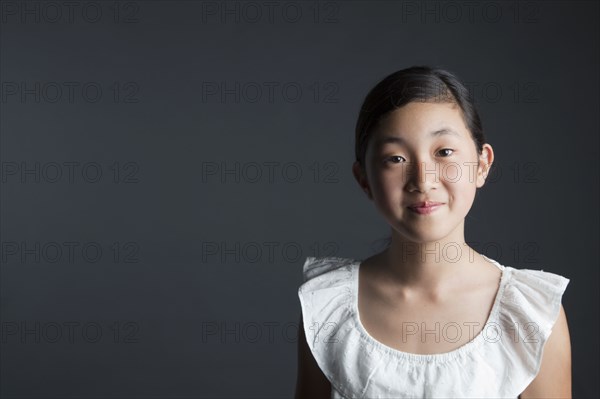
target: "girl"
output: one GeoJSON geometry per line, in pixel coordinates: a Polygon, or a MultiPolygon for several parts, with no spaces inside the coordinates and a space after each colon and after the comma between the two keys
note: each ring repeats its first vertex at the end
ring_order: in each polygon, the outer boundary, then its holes
{"type": "Polygon", "coordinates": [[[304,280],[298,291],[302,310],[299,333],[299,356],[296,398],[438,398],[492,397],[496,398],[571,397],[571,367],[569,331],[561,299],[570,279],[541,270],[516,269],[479,254],[464,242],[464,223],[479,188],[483,186],[494,158],[493,148],[485,141],[480,120],[469,92],[455,76],[444,70],[420,66],[395,72],[378,83],[368,94],[360,111],[356,128],[356,160],[352,171],[360,186],[391,227],[391,242],[384,251],[364,260],[334,257],[308,257],[303,268],[304,280]]]}

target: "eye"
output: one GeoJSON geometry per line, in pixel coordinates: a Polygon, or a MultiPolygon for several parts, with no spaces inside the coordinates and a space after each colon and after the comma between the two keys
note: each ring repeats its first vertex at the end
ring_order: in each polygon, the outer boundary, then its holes
{"type": "Polygon", "coordinates": [[[401,163],[407,161],[401,156],[391,156],[384,159],[384,162],[385,164],[390,163],[395,163],[393,164],[401,163]],[[394,161],[398,159],[399,158],[403,160],[404,161],[396,162],[394,161]]]}
{"type": "MultiPolygon", "coordinates": [[[[443,149],[442,149],[438,152],[442,152],[449,151],[453,153],[454,151],[453,149],[445,148],[443,149]]],[[[450,154],[452,153],[445,155],[447,156],[452,155],[450,154]]]]}

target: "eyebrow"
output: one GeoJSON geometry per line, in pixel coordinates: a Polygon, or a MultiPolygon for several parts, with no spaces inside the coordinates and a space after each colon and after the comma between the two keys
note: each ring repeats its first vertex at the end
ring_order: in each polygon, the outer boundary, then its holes
{"type": "MultiPolygon", "coordinates": [[[[461,138],[460,134],[453,130],[449,128],[442,128],[437,130],[433,131],[428,134],[429,137],[438,137],[444,135],[451,135],[461,138]]],[[[376,141],[380,147],[381,146],[389,143],[404,144],[405,140],[400,137],[396,136],[385,136],[376,141]]]]}

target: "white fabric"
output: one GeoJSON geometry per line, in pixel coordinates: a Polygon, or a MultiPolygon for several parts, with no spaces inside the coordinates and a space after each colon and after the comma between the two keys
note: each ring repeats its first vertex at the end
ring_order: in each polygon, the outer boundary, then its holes
{"type": "Polygon", "coordinates": [[[387,346],[371,337],[359,321],[357,300],[359,260],[335,257],[308,257],[303,267],[303,282],[298,290],[307,342],[317,363],[332,385],[331,398],[490,398],[517,398],[525,389],[539,372],[543,347],[559,314],[561,299],[570,279],[542,270],[518,269],[503,265],[492,259],[484,257],[503,271],[498,292],[489,318],[481,332],[466,344],[453,351],[437,354],[416,354],[403,352],[387,346]]]}

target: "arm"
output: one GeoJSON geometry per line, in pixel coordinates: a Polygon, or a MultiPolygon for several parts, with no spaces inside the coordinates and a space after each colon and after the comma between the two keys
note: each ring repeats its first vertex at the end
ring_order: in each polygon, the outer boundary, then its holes
{"type": "Polygon", "coordinates": [[[303,326],[302,317],[300,318],[298,333],[298,371],[295,395],[295,399],[329,399],[331,396],[331,384],[322,372],[313,356],[307,343],[303,326]]]}
{"type": "Polygon", "coordinates": [[[531,383],[519,397],[520,399],[541,398],[572,398],[571,385],[571,353],[570,338],[566,316],[562,304],[561,306],[558,318],[544,347],[541,367],[539,373],[531,383]]]}

